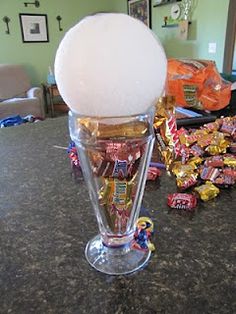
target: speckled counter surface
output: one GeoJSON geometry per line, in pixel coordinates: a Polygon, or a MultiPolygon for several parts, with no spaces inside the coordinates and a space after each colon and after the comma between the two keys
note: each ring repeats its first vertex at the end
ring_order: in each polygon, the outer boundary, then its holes
{"type": "Polygon", "coordinates": [[[32,124],[0,130],[0,313],[15,313],[20,314],[37,313],[44,314],[74,313],[115,314],[128,313],[143,314],[162,313],[203,314],[236,313],[236,221],[235,188],[223,191],[217,199],[199,206],[197,212],[192,216],[184,215],[168,210],[166,203],[167,192],[175,191],[175,181],[163,175],[159,183],[147,183],[143,204],[148,210],[156,225],[154,242],[156,246],[156,250],[147,266],[142,270],[127,276],[112,276],[101,274],[89,266],[84,256],[84,249],[87,242],[98,230],[84,182],[75,183],[70,174],[70,164],[65,150],[55,146],[67,147],[69,140],[66,116],[32,124]]]}

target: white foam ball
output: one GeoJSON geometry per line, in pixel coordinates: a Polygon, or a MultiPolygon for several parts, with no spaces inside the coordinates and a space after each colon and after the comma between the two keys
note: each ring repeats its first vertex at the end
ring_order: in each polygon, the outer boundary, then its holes
{"type": "Polygon", "coordinates": [[[55,77],[61,95],[71,110],[82,115],[91,116],[120,116],[133,115],[145,112],[161,96],[165,84],[167,64],[165,53],[161,44],[152,31],[143,23],[125,14],[113,13],[105,13],[86,17],[67,32],[60,44],[56,54],[55,63],[55,77]]]}

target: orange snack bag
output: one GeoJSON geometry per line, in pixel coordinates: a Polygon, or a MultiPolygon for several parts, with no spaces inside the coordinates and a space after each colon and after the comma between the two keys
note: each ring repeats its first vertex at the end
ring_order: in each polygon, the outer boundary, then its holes
{"type": "Polygon", "coordinates": [[[167,85],[167,94],[173,95],[176,99],[176,104],[177,106],[213,111],[219,110],[225,107],[229,104],[231,96],[231,83],[223,79],[218,72],[214,61],[206,60],[182,59],[169,59],[168,62],[167,85]]]}

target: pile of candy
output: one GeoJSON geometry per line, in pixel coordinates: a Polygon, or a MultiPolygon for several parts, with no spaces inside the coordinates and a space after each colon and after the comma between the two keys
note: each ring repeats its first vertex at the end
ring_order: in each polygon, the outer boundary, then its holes
{"type": "MultiPolygon", "coordinates": [[[[170,168],[171,172],[175,175],[177,187],[180,192],[185,191],[190,188],[193,194],[190,199],[197,197],[203,201],[207,201],[216,197],[220,192],[220,188],[225,188],[233,186],[236,181],[236,116],[217,119],[215,122],[203,125],[200,129],[193,129],[187,130],[183,128],[177,131],[179,140],[178,147],[178,155],[170,168]]],[[[178,193],[178,195],[169,195],[168,205],[173,208],[193,209],[196,205],[196,200],[191,201],[186,199],[186,194],[178,193]]]]}
{"type": "Polygon", "coordinates": [[[160,98],[156,106],[156,112],[154,122],[154,129],[156,136],[157,146],[161,160],[165,163],[166,169],[170,171],[176,178],[176,184],[179,193],[169,194],[167,204],[172,208],[188,210],[192,210],[196,207],[198,198],[203,201],[207,201],[216,197],[220,192],[220,188],[230,187],[234,185],[236,181],[236,116],[232,117],[219,118],[214,122],[206,124],[198,129],[188,129],[182,128],[178,130],[175,117],[175,98],[171,96],[166,96],[160,98]],[[190,190],[192,194],[185,193],[190,190]]]}
{"type": "MultiPolygon", "coordinates": [[[[170,194],[168,198],[168,205],[172,208],[188,210],[193,210],[197,204],[197,198],[206,201],[214,198],[220,193],[220,189],[230,187],[236,184],[236,116],[217,119],[215,122],[209,123],[204,125],[198,129],[188,129],[182,128],[178,130],[177,129],[174,113],[175,98],[171,96],[161,97],[157,105],[154,123],[154,127],[159,154],[167,169],[175,176],[177,188],[179,193],[170,194]],[[190,194],[185,192],[190,190],[190,194]]],[[[108,194],[117,189],[117,185],[116,181],[127,180],[127,187],[133,185],[132,179],[135,175],[142,155],[142,145],[137,144],[129,146],[127,143],[120,143],[114,144],[107,141],[102,156],[94,156],[94,172],[96,175],[104,178],[103,187],[100,193],[101,200],[108,197],[108,194]]],[[[77,168],[80,166],[76,149],[73,143],[71,143],[68,150],[72,165],[77,168]]],[[[158,163],[153,163],[149,168],[147,180],[154,180],[162,174],[156,165],[158,163]]],[[[108,131],[104,126],[97,130],[94,126],[90,125],[91,132],[96,132],[108,136],[108,132],[120,132],[119,128],[114,128],[108,131]]],[[[134,128],[139,135],[141,129],[146,130],[146,125],[138,124],[134,128]]],[[[132,126],[127,125],[124,132],[129,132],[132,126]]]]}

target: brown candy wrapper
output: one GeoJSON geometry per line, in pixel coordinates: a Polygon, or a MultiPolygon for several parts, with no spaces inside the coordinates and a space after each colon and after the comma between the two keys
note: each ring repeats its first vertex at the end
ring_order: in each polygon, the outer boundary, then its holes
{"type": "Polygon", "coordinates": [[[126,124],[121,124],[107,125],[103,123],[98,123],[94,122],[89,118],[82,118],[84,119],[79,119],[79,123],[83,126],[86,132],[92,136],[96,136],[96,138],[104,139],[115,138],[136,138],[143,137],[148,131],[148,124],[144,122],[135,120],[126,124]]]}

